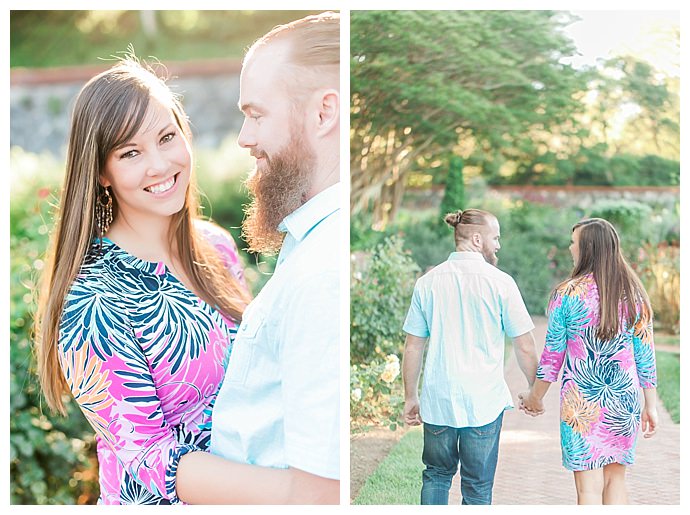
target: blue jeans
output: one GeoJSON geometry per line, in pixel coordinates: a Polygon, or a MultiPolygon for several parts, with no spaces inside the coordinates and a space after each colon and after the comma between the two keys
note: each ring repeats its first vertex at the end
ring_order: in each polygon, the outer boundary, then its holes
{"type": "Polygon", "coordinates": [[[424,446],[422,460],[426,468],[423,472],[423,484],[421,494],[421,504],[425,505],[448,504],[449,491],[452,483],[452,479],[460,466],[462,504],[490,505],[492,500],[492,491],[498,456],[500,431],[502,426],[503,411],[496,420],[484,426],[459,428],[431,425],[424,422],[424,446]]]}

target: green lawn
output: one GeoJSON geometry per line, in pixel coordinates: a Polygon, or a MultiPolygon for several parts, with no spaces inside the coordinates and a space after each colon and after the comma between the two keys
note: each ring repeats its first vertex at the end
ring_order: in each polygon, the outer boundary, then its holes
{"type": "Polygon", "coordinates": [[[654,340],[655,344],[675,346],[679,346],[679,336],[677,335],[655,333],[654,340]]]}
{"type": "Polygon", "coordinates": [[[423,446],[423,433],[420,426],[409,430],[381,463],[374,473],[367,480],[361,489],[353,504],[362,505],[418,505],[420,500],[422,464],[421,459],[421,450],[423,446]]]}
{"type": "Polygon", "coordinates": [[[658,395],[661,401],[675,423],[680,423],[680,354],[656,351],[656,355],[657,363],[658,395]]]}

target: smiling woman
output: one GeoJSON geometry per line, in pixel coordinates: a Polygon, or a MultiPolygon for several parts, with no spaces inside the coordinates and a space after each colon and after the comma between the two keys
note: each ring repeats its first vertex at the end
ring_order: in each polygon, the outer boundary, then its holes
{"type": "Polygon", "coordinates": [[[52,246],[46,266],[37,321],[37,350],[40,379],[49,408],[64,414],[63,393],[70,392],[96,433],[100,487],[99,504],[167,504],[180,502],[176,490],[179,459],[185,454],[206,451],[210,438],[210,411],[224,374],[237,325],[249,299],[234,241],[225,230],[200,219],[192,172],[191,133],[183,108],[161,79],[131,56],[89,81],[78,95],[73,113],[64,186],[52,246]]]}
{"type": "Polygon", "coordinates": [[[186,194],[190,182],[192,159],[188,139],[175,121],[173,113],[159,100],[152,99],[139,131],[109,153],[100,180],[100,185],[106,190],[111,189],[118,200],[118,216],[109,229],[108,233],[111,240],[130,240],[130,234],[145,231],[150,237],[143,240],[146,244],[146,253],[151,252],[150,235],[158,233],[165,241],[170,217],[179,212],[185,204],[186,194]]]}

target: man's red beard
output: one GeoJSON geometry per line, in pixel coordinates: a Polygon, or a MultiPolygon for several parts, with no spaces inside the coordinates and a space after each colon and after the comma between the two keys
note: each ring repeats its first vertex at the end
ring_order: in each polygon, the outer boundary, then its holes
{"type": "Polygon", "coordinates": [[[251,199],[250,204],[245,207],[245,218],[242,225],[242,236],[249,245],[248,251],[267,255],[276,253],[280,250],[284,234],[277,229],[282,220],[306,202],[314,172],[316,158],[312,149],[308,147],[301,137],[293,135],[287,145],[270,157],[261,151],[259,156],[264,158],[263,166],[256,168],[244,182],[250,193],[251,199]]]}
{"type": "Polygon", "coordinates": [[[494,252],[485,245],[483,245],[482,250],[482,254],[486,261],[490,264],[494,266],[497,266],[498,258],[494,252]]]}

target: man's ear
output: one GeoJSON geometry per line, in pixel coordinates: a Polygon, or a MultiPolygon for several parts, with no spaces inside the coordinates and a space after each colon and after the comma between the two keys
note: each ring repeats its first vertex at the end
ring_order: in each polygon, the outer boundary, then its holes
{"type": "Polygon", "coordinates": [[[332,131],[339,128],[340,112],[339,92],[334,89],[329,89],[322,91],[319,100],[319,109],[318,134],[321,135],[325,135],[332,131]]]}
{"type": "Polygon", "coordinates": [[[472,235],[472,243],[479,248],[482,248],[483,243],[482,234],[479,232],[474,232],[472,235]]]}

